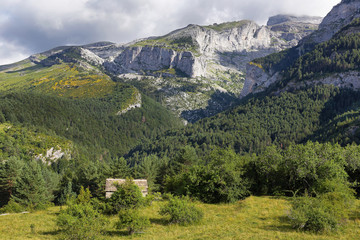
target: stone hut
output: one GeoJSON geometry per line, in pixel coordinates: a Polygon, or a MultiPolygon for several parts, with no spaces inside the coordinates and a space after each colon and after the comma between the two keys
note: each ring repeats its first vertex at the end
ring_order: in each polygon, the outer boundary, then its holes
{"type": "MultiPolygon", "coordinates": [[[[127,180],[125,179],[106,179],[106,189],[105,187],[106,194],[106,198],[110,198],[113,193],[117,190],[116,185],[117,184],[122,184],[127,180]]],[[[136,184],[140,189],[144,198],[148,193],[148,184],[146,179],[136,179],[132,181],[136,184]]]]}

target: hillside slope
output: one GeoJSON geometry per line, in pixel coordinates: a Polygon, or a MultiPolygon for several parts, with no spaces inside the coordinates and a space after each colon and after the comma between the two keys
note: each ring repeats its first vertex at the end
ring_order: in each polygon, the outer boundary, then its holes
{"type": "Polygon", "coordinates": [[[123,154],[136,144],[139,140],[180,125],[180,121],[162,106],[139,92],[139,90],[129,84],[117,83],[104,73],[98,63],[99,58],[79,47],[66,47],[33,56],[29,59],[13,65],[3,67],[0,73],[0,121],[9,124],[33,126],[49,131],[54,131],[57,135],[73,141],[77,146],[83,146],[89,154],[93,154],[92,158],[97,158],[101,155],[105,155],[110,151],[112,155],[123,154]]]}
{"type": "MultiPolygon", "coordinates": [[[[241,96],[245,96],[251,93],[255,93],[264,91],[275,84],[282,88],[291,80],[301,80],[317,78],[324,78],[324,81],[316,81],[316,83],[322,83],[331,84],[342,87],[356,86],[357,73],[351,73],[339,76],[338,73],[353,70],[357,70],[355,66],[360,61],[357,58],[357,40],[359,31],[358,20],[359,16],[360,1],[343,1],[332,9],[332,10],[324,19],[320,25],[318,30],[301,40],[297,46],[290,49],[255,60],[247,65],[247,74],[241,96]],[[339,77],[342,80],[338,81],[339,77]]],[[[295,84],[291,84],[287,87],[293,87],[295,84]]],[[[306,84],[313,84],[309,82],[306,84]]]]}

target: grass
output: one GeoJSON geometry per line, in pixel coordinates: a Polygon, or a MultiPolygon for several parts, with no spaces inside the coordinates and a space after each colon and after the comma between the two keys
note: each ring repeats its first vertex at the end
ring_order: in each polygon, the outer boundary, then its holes
{"type": "MultiPolygon", "coordinates": [[[[116,231],[111,225],[117,221],[117,217],[111,217],[111,223],[109,226],[106,239],[206,239],[269,239],[267,240],[278,239],[294,240],[303,239],[329,240],[346,239],[357,239],[360,234],[360,218],[359,214],[353,216],[343,228],[337,232],[328,234],[316,234],[301,232],[293,229],[290,225],[287,219],[287,213],[290,207],[289,200],[285,198],[261,197],[251,197],[234,204],[225,204],[215,205],[203,204],[197,203],[198,207],[202,208],[205,214],[203,220],[200,224],[189,226],[168,225],[168,221],[157,213],[163,202],[156,202],[150,207],[144,210],[143,214],[149,217],[151,222],[151,227],[142,234],[137,234],[134,236],[127,236],[125,229],[122,231],[116,231]]],[[[28,214],[17,214],[5,216],[0,216],[0,239],[57,239],[59,234],[54,223],[59,207],[53,207],[46,211],[42,211],[28,214]],[[35,226],[33,234],[30,227],[31,223],[35,226]]]]}

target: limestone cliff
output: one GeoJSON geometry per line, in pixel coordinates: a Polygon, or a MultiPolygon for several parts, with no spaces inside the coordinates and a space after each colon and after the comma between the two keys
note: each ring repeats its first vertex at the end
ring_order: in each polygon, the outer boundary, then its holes
{"type": "Polygon", "coordinates": [[[299,20],[293,22],[289,21],[270,26],[259,26],[255,22],[246,20],[235,22],[216,24],[209,26],[190,25],[182,29],[177,30],[165,36],[151,38],[135,42],[127,47],[112,61],[107,61],[104,65],[106,69],[116,75],[121,74],[132,73],[152,75],[156,72],[168,69],[174,69],[188,77],[201,77],[216,78],[216,72],[223,70],[223,67],[241,72],[245,71],[246,63],[255,58],[267,55],[296,45],[301,38],[309,34],[317,28],[317,24],[311,23],[304,23],[299,20]]]}
{"type": "Polygon", "coordinates": [[[137,46],[127,48],[112,61],[110,62],[106,62],[104,65],[108,71],[116,74],[133,73],[138,73],[142,72],[151,75],[152,72],[159,71],[163,69],[168,69],[172,68],[177,69],[182,72],[187,76],[193,76],[199,74],[199,73],[195,71],[195,61],[199,61],[195,57],[193,53],[188,51],[180,52],[175,51],[171,49],[162,48],[157,46],[137,46]]]}

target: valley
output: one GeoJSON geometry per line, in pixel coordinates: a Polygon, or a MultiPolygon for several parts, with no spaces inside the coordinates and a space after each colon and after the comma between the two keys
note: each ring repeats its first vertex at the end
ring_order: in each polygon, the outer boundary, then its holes
{"type": "Polygon", "coordinates": [[[0,66],[0,213],[12,213],[0,216],[0,238],[9,239],[7,222],[14,222],[14,239],[32,238],[37,239],[100,239],[138,238],[143,239],[340,239],[356,239],[359,233],[360,159],[360,50],[360,0],[342,0],[325,17],[297,16],[281,14],[269,18],[266,25],[261,26],[250,20],[231,21],[204,26],[192,24],[162,36],[150,37],[123,44],[100,42],[77,46],[62,46],[37,54],[16,63],[0,66]],[[109,199],[105,198],[105,181],[109,178],[127,179],[109,199]],[[144,198],[137,186],[132,184],[131,179],[146,179],[150,194],[144,198]]]}

